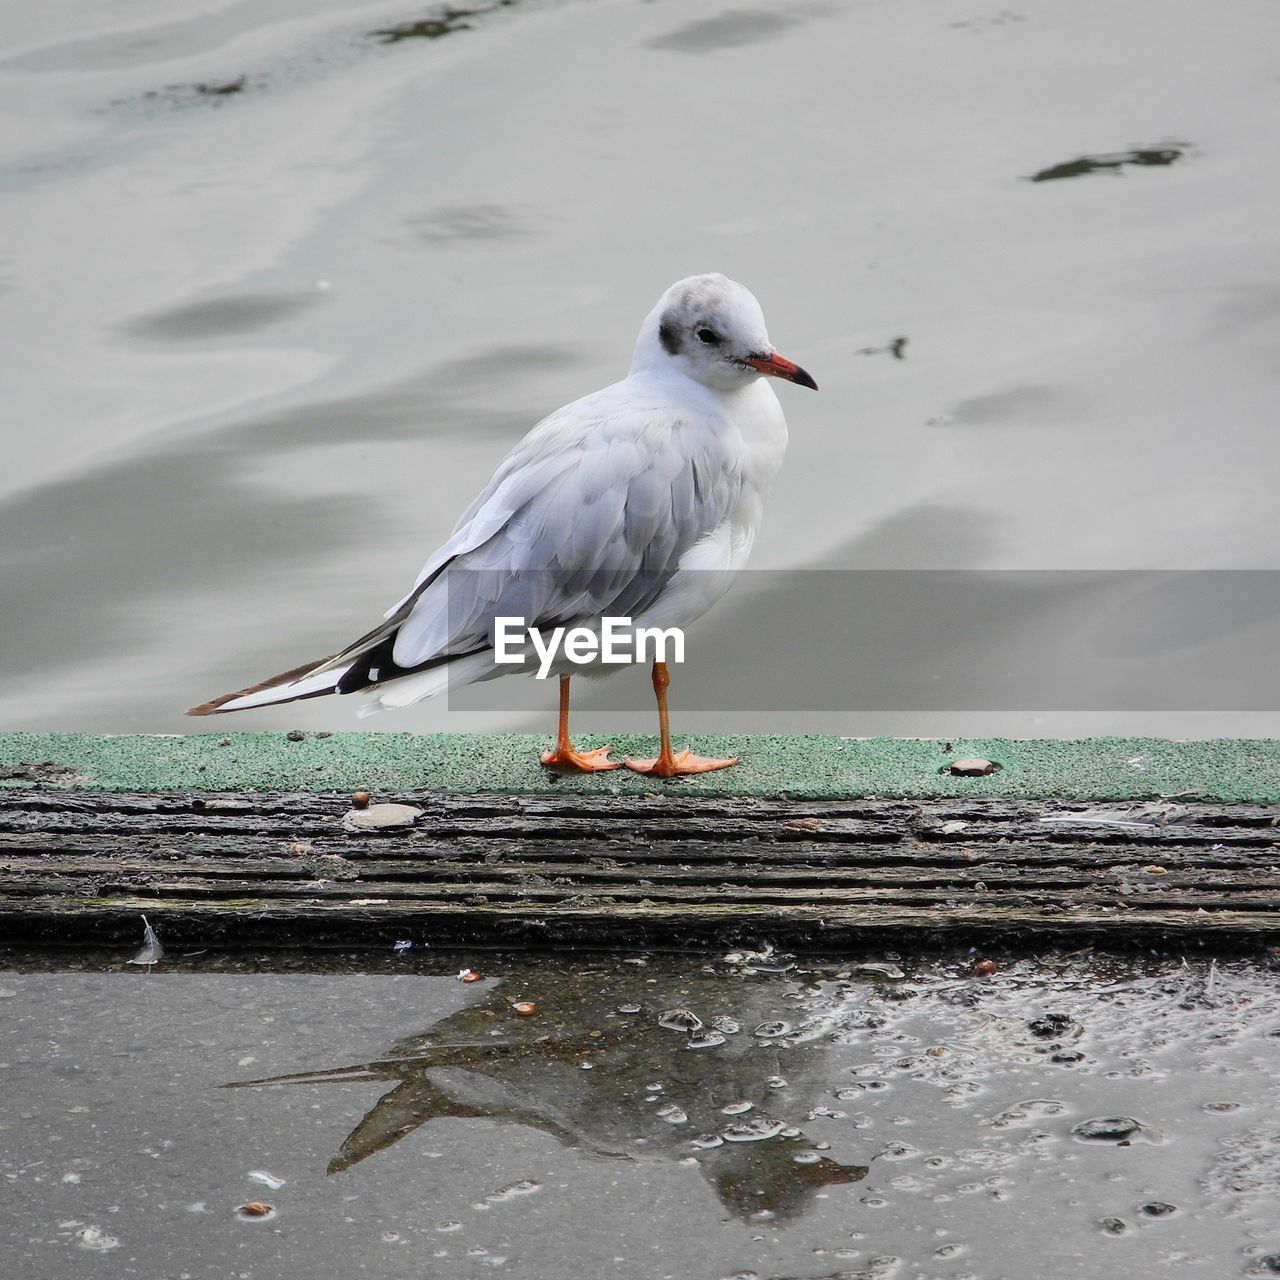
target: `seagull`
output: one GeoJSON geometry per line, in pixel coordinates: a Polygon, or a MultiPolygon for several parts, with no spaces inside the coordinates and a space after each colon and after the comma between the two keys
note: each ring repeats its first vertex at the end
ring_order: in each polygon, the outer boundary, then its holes
{"type": "MultiPolygon", "coordinates": [[[[497,660],[496,620],[518,618],[530,628],[588,627],[598,634],[605,618],[626,618],[632,628],[683,628],[707,611],[747,562],[788,438],[784,413],[767,377],[818,389],[809,373],[773,349],[758,300],[745,287],[718,273],[681,279],[666,290],[641,327],[628,377],[557,410],[534,427],[503,460],[484,489],[463,513],[448,540],[427,561],[410,592],[384,615],[383,622],[340,651],[189,709],[197,717],[340,693],[372,693],[358,714],[406,706],[458,687],[518,670],[497,660]]],[[[726,768],[740,762],[673,750],[666,700],[670,679],[666,661],[653,661],[651,678],[659,717],[659,755],[620,762],[636,773],[667,778],[726,768]]],[[[563,653],[548,671],[559,675],[560,706],[556,745],[540,759],[551,770],[590,773],[620,768],[607,747],[578,752],[568,733],[570,675],[604,668],[570,664],[563,653]]]]}

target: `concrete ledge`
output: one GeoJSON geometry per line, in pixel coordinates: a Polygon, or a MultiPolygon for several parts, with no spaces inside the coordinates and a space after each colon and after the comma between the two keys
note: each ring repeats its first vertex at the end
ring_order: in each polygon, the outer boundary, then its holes
{"type": "MultiPolygon", "coordinates": [[[[620,771],[589,777],[552,777],[538,765],[538,753],[550,744],[546,736],[367,733],[306,734],[297,741],[282,733],[213,733],[179,737],[17,733],[0,735],[0,788],[37,786],[135,792],[203,791],[326,792],[365,789],[396,793],[538,795],[580,793],[603,796],[654,793],[716,797],[1061,799],[1116,802],[1171,798],[1223,803],[1275,804],[1280,800],[1280,739],[1179,741],[1143,738],[1099,738],[1075,741],[990,739],[916,740],[881,738],[857,740],[820,736],[697,736],[693,743],[703,754],[740,755],[744,763],[732,770],[665,784],[620,771]],[[950,762],[975,755],[1002,766],[990,776],[956,777],[945,772],[950,762]]],[[[653,754],[653,739],[622,734],[609,740],[619,756],[653,754]]],[[[584,735],[579,746],[603,745],[605,739],[584,735]]]]}
{"type": "MultiPolygon", "coordinates": [[[[699,738],[698,749],[744,757],[734,770],[667,784],[625,773],[557,778],[537,764],[544,737],[260,734],[144,737],[15,734],[0,740],[0,935],[10,939],[68,944],[136,938],[141,912],[182,946],[388,946],[400,939],[479,945],[628,945],[696,947],[778,940],[812,949],[865,945],[868,939],[1105,942],[1112,945],[1253,946],[1280,938],[1280,743],[1270,741],[1172,742],[1146,739],[913,741],[791,737],[699,738]],[[391,826],[371,828],[349,809],[360,788],[408,808],[378,812],[391,826]],[[949,763],[978,756],[1002,766],[987,776],[954,776],[949,763]]],[[[616,739],[619,753],[650,753],[650,740],[616,739]]]]}

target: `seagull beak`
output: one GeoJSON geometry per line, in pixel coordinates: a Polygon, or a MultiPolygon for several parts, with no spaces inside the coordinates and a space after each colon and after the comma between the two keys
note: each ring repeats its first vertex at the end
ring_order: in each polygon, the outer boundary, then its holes
{"type": "Polygon", "coordinates": [[[752,356],[746,358],[745,363],[766,375],[780,378],[814,390],[818,389],[816,382],[806,371],[791,361],[774,352],[766,356],[752,356]]]}

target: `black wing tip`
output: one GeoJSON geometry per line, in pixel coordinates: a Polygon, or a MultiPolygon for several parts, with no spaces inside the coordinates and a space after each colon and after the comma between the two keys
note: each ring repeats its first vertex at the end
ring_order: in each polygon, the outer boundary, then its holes
{"type": "Polygon", "coordinates": [[[183,714],[194,717],[218,714],[223,712],[224,704],[237,695],[229,694],[210,701],[187,709],[183,714]]]}
{"type": "MultiPolygon", "coordinates": [[[[227,708],[226,704],[239,698],[266,691],[276,686],[286,685],[310,673],[332,659],[322,658],[279,674],[242,689],[221,696],[187,709],[184,714],[190,716],[205,716],[253,708],[227,708]]],[[[280,702],[294,701],[309,697],[321,696],[335,690],[329,689],[280,699],[280,702]]],[[[264,703],[260,705],[273,705],[264,703]]]]}

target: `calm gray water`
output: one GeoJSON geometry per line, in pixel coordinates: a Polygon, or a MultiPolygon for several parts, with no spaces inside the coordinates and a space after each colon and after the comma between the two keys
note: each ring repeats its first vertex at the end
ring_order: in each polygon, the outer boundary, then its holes
{"type": "MultiPolygon", "coordinates": [[[[0,471],[0,727],[182,731],[184,706],[323,653],[363,631],[402,592],[507,447],[543,413],[624,373],[638,321],[669,281],[696,270],[725,270],[761,296],[776,344],[818,376],[820,394],[782,387],[794,438],[753,563],[764,569],[1277,569],[1276,414],[1280,261],[1274,147],[1280,121],[1280,14],[1268,0],[1242,0],[1211,15],[1192,0],[1105,4],[743,3],[521,0],[463,17],[386,1],[62,1],[9,8],[0,19],[0,320],[4,333],[5,466],[0,471]]],[[[1275,734],[1280,714],[1260,708],[1129,711],[1048,706],[885,709],[883,698],[845,709],[824,683],[848,656],[836,642],[802,669],[805,696],[762,719],[745,693],[779,670],[819,589],[748,580],[700,633],[674,694],[678,728],[1046,734],[1098,731],[1275,734]]],[[[1018,653],[1084,620],[1093,638],[1126,603],[1088,597],[996,627],[918,628],[910,647],[941,662],[960,645],[1018,653]]],[[[1274,590],[1174,638],[1203,667],[1239,664],[1234,642],[1278,625],[1280,602],[1274,590]]],[[[547,725],[553,690],[542,713],[421,706],[377,724],[393,730],[547,725]]],[[[352,728],[351,700],[243,715],[235,727],[352,728]]],[[[583,727],[649,728],[642,676],[630,672],[632,710],[584,715],[583,727]]],[[[1137,672],[1163,639],[1147,634],[1126,660],[1137,672]]]]}
{"type": "Polygon", "coordinates": [[[172,955],[152,971],[128,970],[125,955],[8,956],[0,985],[5,1034],[0,1053],[0,1173],[5,1188],[3,1274],[26,1279],[244,1280],[502,1276],[534,1280],[573,1276],[644,1280],[960,1280],[1267,1277],[1280,1273],[1280,1145],[1276,1117],[1280,1006],[1274,963],[1053,955],[1000,962],[995,977],[974,978],[974,956],[872,958],[868,964],[755,957],[520,957],[424,954],[420,946],[394,957],[223,959],[172,955]],[[251,1201],[270,1206],[258,1220],[239,1213],[251,1201]]]}

